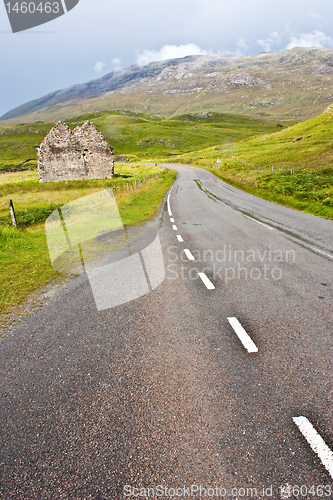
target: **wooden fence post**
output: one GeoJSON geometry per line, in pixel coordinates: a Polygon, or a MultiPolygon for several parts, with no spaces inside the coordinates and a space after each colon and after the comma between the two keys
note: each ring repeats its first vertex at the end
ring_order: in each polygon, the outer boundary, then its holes
{"type": "Polygon", "coordinates": [[[10,198],[9,203],[9,208],[13,225],[17,230],[17,223],[14,208],[12,200],[10,198]]]}

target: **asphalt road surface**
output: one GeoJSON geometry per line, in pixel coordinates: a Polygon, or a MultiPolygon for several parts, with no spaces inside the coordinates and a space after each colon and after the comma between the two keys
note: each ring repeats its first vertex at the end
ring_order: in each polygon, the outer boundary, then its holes
{"type": "Polygon", "coordinates": [[[208,172],[197,168],[176,166],[178,177],[157,218],[151,223],[136,230],[135,245],[145,247],[149,231],[157,229],[163,252],[166,276],[161,285],[138,299],[98,312],[86,273],[58,289],[39,312],[11,329],[1,341],[1,416],[0,497],[4,499],[104,499],[133,498],[268,498],[332,498],[332,344],[331,339],[332,285],[332,222],[267,202],[227,185],[208,172]]]}

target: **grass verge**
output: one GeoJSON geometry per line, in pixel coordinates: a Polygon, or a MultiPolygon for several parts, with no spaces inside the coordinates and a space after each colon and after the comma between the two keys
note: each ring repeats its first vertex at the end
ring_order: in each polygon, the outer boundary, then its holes
{"type": "MultiPolygon", "coordinates": [[[[333,207],[331,204],[331,199],[327,191],[320,190],[320,195],[323,198],[319,201],[315,198],[319,191],[308,193],[306,189],[299,193],[299,199],[296,193],[290,194],[281,190],[282,182],[278,179],[275,186],[269,189],[259,186],[246,183],[246,178],[239,181],[234,178],[223,173],[214,168],[214,169],[206,167],[207,170],[211,171],[222,180],[230,184],[251,194],[275,203],[294,209],[329,219],[333,219],[333,207]],[[314,199],[307,199],[312,195],[314,199]]],[[[301,172],[299,175],[293,174],[292,182],[302,182],[302,176],[304,179],[304,173],[301,172]]],[[[309,177],[316,177],[317,172],[308,172],[309,177]]],[[[328,177],[332,177],[333,170],[329,168],[329,173],[328,177]]],[[[332,185],[332,179],[330,185],[327,189],[331,189],[332,185]]],[[[324,172],[318,172],[322,174],[324,172]]]]}
{"type": "Polygon", "coordinates": [[[1,291],[0,298],[0,309],[1,313],[8,313],[11,307],[20,303],[27,295],[38,287],[45,284],[60,275],[52,268],[48,255],[45,232],[40,229],[31,233],[24,230],[18,230],[8,227],[0,227],[0,287],[1,291]]]}
{"type": "MultiPolygon", "coordinates": [[[[38,288],[54,280],[65,277],[52,269],[47,247],[44,223],[33,224],[16,230],[4,224],[0,225],[0,311],[2,315],[0,322],[4,320],[4,315],[21,302],[31,293],[38,288]]],[[[167,191],[176,178],[176,172],[172,170],[159,170],[159,177],[152,179],[137,190],[128,192],[120,189],[114,190],[119,211],[124,225],[134,225],[149,220],[156,214],[167,191]]],[[[64,191],[70,194],[70,201],[86,194],[87,187],[80,192],[76,185],[72,190],[68,189],[64,191]]],[[[63,186],[58,185],[58,192],[55,185],[48,188],[54,187],[54,191],[48,191],[54,193],[61,198],[63,194],[62,190],[63,186]]],[[[93,191],[99,191],[103,186],[92,187],[93,191]]],[[[144,174],[144,167],[138,166],[141,171],[144,174]]],[[[147,175],[149,167],[145,167],[147,175]]]]}

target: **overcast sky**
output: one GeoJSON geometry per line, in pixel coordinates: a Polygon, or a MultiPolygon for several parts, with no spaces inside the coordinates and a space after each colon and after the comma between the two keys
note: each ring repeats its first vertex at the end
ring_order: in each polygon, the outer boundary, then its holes
{"type": "Polygon", "coordinates": [[[0,3],[0,41],[1,45],[0,116],[12,108],[52,91],[96,78],[114,70],[125,68],[134,63],[146,64],[152,61],[195,54],[220,54],[229,53],[253,55],[263,51],[276,51],[297,46],[308,46],[333,48],[333,0],[115,0],[81,0],[76,7],[61,17],[39,27],[16,34],[12,34],[4,3],[0,3]]]}

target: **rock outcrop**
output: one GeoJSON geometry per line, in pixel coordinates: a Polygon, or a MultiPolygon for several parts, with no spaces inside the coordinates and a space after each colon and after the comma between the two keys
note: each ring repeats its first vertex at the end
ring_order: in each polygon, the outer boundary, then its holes
{"type": "Polygon", "coordinates": [[[74,180],[80,180],[110,178],[114,177],[114,159],[113,150],[105,139],[92,122],[87,121],[80,127],[76,127],[72,132],[65,123],[59,121],[56,125],[48,134],[37,150],[39,178],[39,182],[52,182],[74,180]]]}

